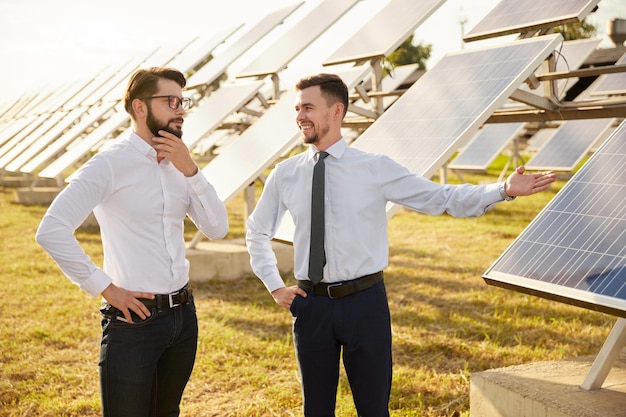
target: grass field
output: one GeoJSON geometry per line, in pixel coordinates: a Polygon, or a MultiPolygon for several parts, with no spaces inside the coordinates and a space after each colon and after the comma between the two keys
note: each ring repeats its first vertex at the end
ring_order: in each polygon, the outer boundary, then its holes
{"type": "MultiPolygon", "coordinates": [[[[447,216],[430,217],[402,210],[390,220],[390,265],[385,274],[392,317],[394,345],[394,373],[390,407],[392,416],[468,416],[470,374],[487,369],[598,353],[616,318],[610,316],[486,285],[480,276],[564,184],[560,180],[546,193],[501,204],[478,219],[454,219],[447,216]]],[[[101,300],[89,297],[66,279],[48,256],[34,241],[34,233],[46,207],[15,205],[12,190],[0,189],[0,226],[2,241],[0,248],[0,338],[0,416],[100,416],[97,363],[100,337],[98,308],[101,300]]],[[[301,416],[300,390],[290,331],[291,319],[287,311],[277,307],[258,279],[244,276],[237,281],[212,281],[194,287],[200,323],[199,350],[196,365],[182,404],[183,416],[301,416]]],[[[94,261],[101,265],[102,257],[98,231],[78,231],[77,236],[94,261]]],[[[347,380],[342,373],[338,395],[337,416],[355,416],[347,380]]],[[[241,201],[229,203],[232,227],[228,238],[242,237],[241,201]]],[[[496,180],[496,171],[483,175],[464,176],[471,183],[496,180]]],[[[188,227],[189,239],[196,231],[188,227]]]]}

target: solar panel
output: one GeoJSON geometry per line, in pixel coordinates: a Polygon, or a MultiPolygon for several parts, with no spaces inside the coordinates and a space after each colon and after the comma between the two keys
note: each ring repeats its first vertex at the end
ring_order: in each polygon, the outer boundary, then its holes
{"type": "MultiPolygon", "coordinates": [[[[64,121],[60,121],[51,129],[28,146],[5,167],[5,170],[11,172],[18,172],[22,166],[34,158],[43,159],[50,159],[68,144],[75,139],[84,131],[98,122],[101,122],[109,111],[114,108],[114,103],[107,102],[93,108],[85,112],[78,109],[74,114],[70,113],[65,117],[64,121]]],[[[22,141],[21,144],[27,141],[22,141]]]]}
{"type": "MultiPolygon", "coordinates": [[[[255,180],[282,155],[294,147],[301,141],[299,130],[295,121],[295,105],[297,93],[293,87],[281,96],[277,103],[272,106],[256,121],[239,136],[233,140],[213,159],[202,169],[203,174],[210,180],[222,202],[228,202],[255,180]]],[[[337,72],[351,91],[365,76],[370,69],[366,66],[359,66],[337,72]]],[[[189,245],[193,248],[202,235],[199,231],[189,245]]]]}
{"type": "Polygon", "coordinates": [[[529,138],[527,142],[526,151],[533,153],[536,153],[556,132],[558,128],[542,128],[536,131],[533,136],[529,138]]]}
{"type": "Polygon", "coordinates": [[[243,27],[244,24],[236,25],[213,34],[207,37],[203,36],[197,38],[189,45],[169,62],[165,65],[178,69],[185,74],[195,69],[210,56],[219,45],[223,43],[236,32],[243,27]]]}
{"type": "MultiPolygon", "coordinates": [[[[562,40],[561,35],[556,34],[504,44],[449,53],[440,60],[416,82],[351,145],[366,152],[385,154],[406,167],[412,172],[429,178],[447,161],[463,142],[469,139],[485,121],[552,51],[562,40]]],[[[293,236],[293,220],[286,215],[274,239],[291,243],[293,236]]],[[[386,212],[390,217],[399,207],[390,203],[386,212]]]]}
{"type": "Polygon", "coordinates": [[[517,137],[523,129],[524,123],[502,123],[485,125],[458,154],[448,166],[449,169],[464,170],[474,170],[483,171],[487,169],[498,155],[500,155],[509,142],[517,137]]]}
{"type": "MultiPolygon", "coordinates": [[[[626,72],[620,72],[622,73],[606,74],[601,75],[593,84],[591,95],[613,95],[626,94],[626,72]]],[[[626,53],[619,58],[615,65],[626,65],[626,53]]]]}
{"type": "Polygon", "coordinates": [[[183,140],[189,149],[192,149],[198,142],[215,129],[231,114],[243,106],[255,97],[264,84],[263,82],[252,82],[246,83],[222,86],[214,92],[206,99],[200,102],[185,118],[183,140]]]}
{"type": "MultiPolygon", "coordinates": [[[[207,178],[213,178],[212,182],[218,194],[223,201],[228,201],[250,184],[254,180],[283,153],[297,144],[300,139],[300,133],[295,120],[295,111],[296,93],[295,89],[291,88],[255,122],[215,158],[203,168],[203,172],[207,178]]],[[[366,75],[368,68],[359,67],[345,71],[339,74],[351,88],[366,75]]]]}
{"type": "Polygon", "coordinates": [[[392,0],[357,32],[324,61],[322,65],[328,65],[369,60],[376,57],[383,57],[388,55],[404,42],[418,26],[443,4],[445,0],[392,0]]]}
{"type": "MultiPolygon", "coordinates": [[[[125,123],[129,123],[129,119],[128,115],[122,107],[105,121],[97,126],[94,130],[90,132],[68,151],[53,161],[38,173],[39,178],[56,178],[62,175],[64,171],[84,158],[99,144],[112,135],[125,123]]],[[[26,166],[20,170],[23,172],[33,172],[36,167],[26,166]]]]}
{"type": "Polygon", "coordinates": [[[237,74],[236,78],[259,77],[277,73],[286,68],[289,62],[295,58],[299,53],[309,45],[356,4],[360,0],[324,0],[305,16],[293,27],[237,74]]]}
{"type": "Polygon", "coordinates": [[[532,170],[572,171],[590,151],[592,147],[600,138],[604,136],[614,123],[614,119],[595,119],[571,120],[563,122],[553,135],[525,165],[527,169],[532,170]]]}
{"type": "Polygon", "coordinates": [[[600,0],[546,0],[542,1],[532,0],[503,0],[494,7],[481,21],[462,38],[467,42],[505,35],[552,28],[564,24],[580,22],[596,7],[600,0]]]}
{"type": "Polygon", "coordinates": [[[221,52],[216,54],[212,60],[203,66],[188,79],[187,86],[188,89],[195,88],[201,85],[210,84],[217,80],[226,70],[229,65],[251,48],[260,40],[304,3],[305,2],[299,2],[277,10],[267,15],[235,40],[227,45],[221,52]]]}
{"type": "Polygon", "coordinates": [[[579,171],[568,182],[564,187],[483,275],[484,280],[489,284],[626,318],[626,171],[620,168],[626,166],[626,122],[622,122],[610,137],[579,171]]]}
{"type": "Polygon", "coordinates": [[[442,164],[447,161],[458,148],[474,134],[485,121],[555,48],[562,39],[559,34],[517,41],[506,44],[466,50],[448,54],[414,84],[356,140],[354,146],[365,151],[386,154],[413,172],[430,178],[442,164]]]}
{"type": "MultiPolygon", "coordinates": [[[[26,129],[21,132],[28,132],[25,134],[21,134],[17,135],[1,149],[0,164],[0,170],[8,164],[33,141],[37,139],[40,136],[45,134],[66,116],[66,112],[58,111],[46,117],[42,117],[43,120],[33,129],[26,129]]],[[[82,113],[85,109],[77,109],[76,112],[82,113]]]]}

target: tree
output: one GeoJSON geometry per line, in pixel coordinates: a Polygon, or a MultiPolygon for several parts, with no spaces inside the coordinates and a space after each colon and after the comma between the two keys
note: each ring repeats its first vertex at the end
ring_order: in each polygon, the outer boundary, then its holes
{"type": "MultiPolygon", "coordinates": [[[[398,66],[417,63],[420,69],[426,69],[426,62],[430,57],[432,48],[432,44],[422,45],[423,44],[413,45],[413,35],[412,35],[404,41],[398,48],[387,57],[386,61],[392,68],[398,66]]],[[[392,70],[385,68],[383,70],[384,76],[392,70]]]]}
{"type": "Polygon", "coordinates": [[[560,33],[563,37],[565,41],[580,39],[586,39],[594,37],[597,33],[597,29],[594,25],[583,20],[582,22],[574,23],[561,26],[554,29],[555,32],[560,33]]]}

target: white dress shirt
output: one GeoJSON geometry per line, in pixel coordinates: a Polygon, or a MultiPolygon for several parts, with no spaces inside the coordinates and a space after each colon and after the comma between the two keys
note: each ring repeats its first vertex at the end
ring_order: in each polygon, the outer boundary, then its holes
{"type": "MultiPolygon", "coordinates": [[[[382,270],[388,265],[388,233],[386,207],[388,202],[396,203],[422,213],[437,215],[446,212],[455,217],[476,217],[482,215],[490,205],[502,201],[498,183],[483,185],[442,185],[412,173],[385,155],[367,153],[351,147],[342,139],[326,150],[330,154],[325,160],[325,239],[326,263],[323,282],[334,282],[353,279],[382,270]]],[[[312,174],[317,151],[312,145],[309,150],[277,164],[268,177],[262,194],[254,211],[248,219],[246,238],[253,271],[271,292],[285,285],[279,273],[270,243],[287,211],[291,214],[295,225],[294,240],[294,276],[300,280],[308,280],[308,269],[312,174]]]]}
{"type": "Polygon", "coordinates": [[[69,183],[55,199],[43,218],[36,235],[37,242],[48,252],[68,278],[92,296],[97,296],[111,283],[130,291],[143,291],[153,293],[167,293],[181,289],[189,280],[189,263],[185,256],[185,245],[183,233],[185,215],[189,215],[199,230],[212,239],[222,238],[228,232],[228,219],[225,207],[210,184],[200,171],[192,177],[186,177],[166,159],[157,164],[155,149],[132,132],[128,137],[98,153],[80,168],[69,183]],[[93,210],[100,227],[104,257],[103,269],[98,268],[85,253],[74,236],[74,232],[93,210]]]}

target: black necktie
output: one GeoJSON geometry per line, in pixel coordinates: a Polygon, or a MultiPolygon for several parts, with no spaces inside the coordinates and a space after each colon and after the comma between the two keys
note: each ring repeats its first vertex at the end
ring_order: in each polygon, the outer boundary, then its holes
{"type": "Polygon", "coordinates": [[[311,219],[310,253],[309,258],[309,278],[314,284],[318,284],[323,278],[323,268],[326,262],[324,247],[324,233],[325,229],[324,208],[324,194],[325,172],[325,166],[324,159],[328,156],[328,152],[318,152],[318,160],[314,167],[313,173],[312,186],[311,219]]]}

